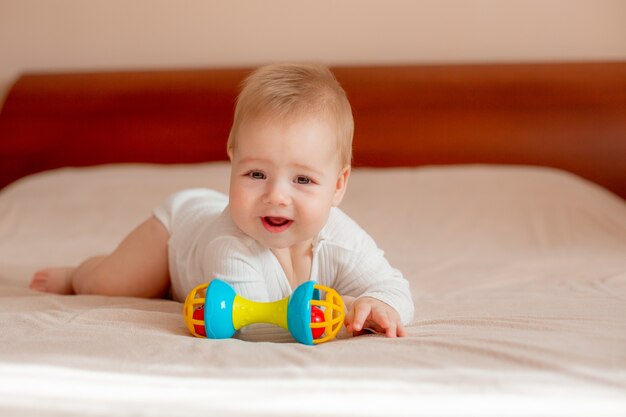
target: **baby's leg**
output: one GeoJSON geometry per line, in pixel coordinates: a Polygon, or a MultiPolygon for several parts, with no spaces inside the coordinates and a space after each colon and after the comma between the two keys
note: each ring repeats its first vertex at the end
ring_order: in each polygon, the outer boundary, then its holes
{"type": "Polygon", "coordinates": [[[95,294],[115,296],[160,297],[164,295],[169,286],[168,252],[167,245],[169,234],[163,225],[156,218],[151,217],[130,233],[115,250],[111,255],[90,258],[75,268],[49,268],[36,272],[31,285],[33,289],[58,293],[95,294]]]}

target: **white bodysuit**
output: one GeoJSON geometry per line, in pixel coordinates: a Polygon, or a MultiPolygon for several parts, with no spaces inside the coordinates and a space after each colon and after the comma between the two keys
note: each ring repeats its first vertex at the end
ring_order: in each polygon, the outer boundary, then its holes
{"type": "MultiPolygon", "coordinates": [[[[229,283],[239,295],[251,300],[265,302],[278,300],[289,296],[293,291],[278,260],[270,250],[242,232],[233,222],[229,213],[227,195],[208,189],[191,189],[175,193],[162,205],[152,211],[169,232],[169,266],[173,298],[182,302],[192,289],[217,277],[229,283]]],[[[404,324],[408,324],[413,318],[414,309],[408,282],[399,271],[391,267],[371,237],[341,210],[333,207],[330,212],[328,221],[313,242],[313,256],[310,280],[335,289],[339,294],[356,297],[369,296],[383,301],[397,310],[404,324]]]]}

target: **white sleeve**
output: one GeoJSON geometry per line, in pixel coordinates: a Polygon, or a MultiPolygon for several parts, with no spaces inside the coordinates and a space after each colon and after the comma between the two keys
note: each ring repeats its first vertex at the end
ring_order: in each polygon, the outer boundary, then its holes
{"type": "Polygon", "coordinates": [[[414,312],[414,305],[409,288],[409,284],[400,271],[392,267],[384,256],[384,252],[378,247],[370,236],[364,233],[362,245],[353,252],[353,256],[349,264],[344,266],[344,274],[339,281],[346,283],[341,286],[346,288],[346,294],[358,297],[366,296],[378,299],[393,307],[399,314],[403,324],[408,324],[413,320],[414,312]]]}
{"type": "Polygon", "coordinates": [[[380,300],[394,308],[398,313],[403,324],[408,324],[413,320],[414,306],[408,282],[399,270],[392,267],[384,256],[384,252],[378,247],[373,238],[346,214],[336,208],[324,230],[328,245],[324,248],[328,251],[328,261],[321,268],[324,272],[336,276],[332,286],[341,294],[354,297],[368,296],[380,300]]]}
{"type": "Polygon", "coordinates": [[[209,189],[195,188],[197,189],[188,189],[177,192],[171,195],[159,206],[153,209],[152,213],[164,226],[170,234],[179,221],[181,212],[185,216],[198,210],[208,210],[213,213],[220,213],[228,203],[228,197],[222,193],[209,189]]]}

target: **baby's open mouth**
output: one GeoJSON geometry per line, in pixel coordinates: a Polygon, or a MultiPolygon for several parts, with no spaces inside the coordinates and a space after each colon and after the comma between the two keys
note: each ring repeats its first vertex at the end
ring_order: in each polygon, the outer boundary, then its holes
{"type": "Polygon", "coordinates": [[[265,228],[269,231],[275,233],[281,232],[287,229],[293,222],[292,220],[286,218],[280,217],[276,217],[266,216],[262,217],[262,221],[265,228]]]}
{"type": "Polygon", "coordinates": [[[273,226],[281,226],[286,224],[290,221],[289,220],[281,217],[271,217],[267,216],[269,217],[264,217],[267,222],[267,223],[273,226]]]}

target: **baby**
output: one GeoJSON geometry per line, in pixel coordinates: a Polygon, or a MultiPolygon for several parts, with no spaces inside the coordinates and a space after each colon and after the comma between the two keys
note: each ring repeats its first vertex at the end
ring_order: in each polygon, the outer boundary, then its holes
{"type": "Polygon", "coordinates": [[[231,165],[229,196],[207,189],[186,190],[175,194],[153,211],[153,215],[131,232],[110,255],[91,257],[76,267],[46,268],[35,273],[30,285],[31,289],[62,294],[95,294],[115,296],[162,297],[170,291],[173,298],[180,301],[197,285],[217,277],[230,283],[238,294],[255,301],[274,301],[288,296],[302,282],[313,280],[339,291],[347,305],[346,330],[356,335],[369,328],[392,337],[405,335],[404,325],[412,319],[414,308],[407,281],[398,270],[391,267],[370,236],[337,207],[345,194],[351,171],[351,152],[354,127],[351,108],[344,91],[328,69],[319,65],[267,65],[252,73],[245,81],[238,99],[227,147],[231,165]]]}

